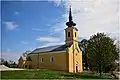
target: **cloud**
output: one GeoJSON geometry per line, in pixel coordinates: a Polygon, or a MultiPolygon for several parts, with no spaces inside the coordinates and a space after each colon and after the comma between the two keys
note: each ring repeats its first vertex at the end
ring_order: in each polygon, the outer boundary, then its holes
{"type": "Polygon", "coordinates": [[[120,32],[110,32],[112,33],[108,33],[108,37],[109,35],[112,39],[116,40],[120,40],[120,32]]]}
{"type": "Polygon", "coordinates": [[[33,31],[44,31],[44,29],[32,28],[33,31]]]}
{"type": "Polygon", "coordinates": [[[18,12],[14,12],[15,15],[18,15],[20,13],[18,12]]]}
{"type": "Polygon", "coordinates": [[[9,22],[3,22],[5,25],[7,29],[12,30],[16,29],[18,26],[18,24],[17,24],[13,21],[9,22]]]}
{"type": "Polygon", "coordinates": [[[25,41],[21,41],[22,44],[27,44],[29,43],[25,41]]]}
{"type": "Polygon", "coordinates": [[[44,36],[46,37],[39,37],[35,40],[37,40],[41,42],[59,42],[61,40],[59,39],[54,37],[46,36],[48,37],[44,36]]]}
{"type": "Polygon", "coordinates": [[[55,3],[56,6],[60,6],[61,4],[64,0],[49,0],[47,1],[55,3]]]}
{"type": "MultiPolygon", "coordinates": [[[[84,37],[88,38],[92,35],[97,33],[98,32],[111,33],[112,36],[115,36],[117,35],[120,36],[119,33],[120,29],[119,27],[118,16],[119,12],[118,7],[118,1],[116,0],[59,0],[59,2],[56,1],[58,0],[53,1],[53,2],[58,5],[56,6],[64,5],[65,10],[66,10],[64,14],[61,16],[65,17],[63,19],[63,21],[68,21],[68,13],[69,7],[71,4],[72,10],[73,21],[77,24],[76,26],[79,30],[79,37],[84,37]],[[116,35],[115,34],[113,33],[116,33],[116,35]]],[[[63,33],[62,31],[57,31],[65,28],[65,23],[63,22],[55,24],[54,29],[53,27],[53,31],[55,31],[59,33],[60,33],[64,34],[63,33]],[[58,26],[59,24],[60,28],[58,26]],[[60,26],[63,25],[64,25],[64,26],[60,26]]]]}

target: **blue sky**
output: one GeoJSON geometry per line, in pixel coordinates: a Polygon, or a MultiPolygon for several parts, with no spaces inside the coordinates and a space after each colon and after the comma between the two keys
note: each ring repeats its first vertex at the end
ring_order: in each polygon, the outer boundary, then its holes
{"type": "MultiPolygon", "coordinates": [[[[51,43],[55,41],[58,42],[64,42],[63,37],[64,39],[64,35],[63,34],[61,40],[60,37],[61,35],[58,33],[53,33],[52,27],[57,23],[55,22],[59,22],[58,19],[61,20],[62,14],[64,14],[64,7],[58,7],[51,2],[44,1],[36,2],[38,1],[33,2],[27,1],[29,2],[20,2],[16,1],[12,2],[13,1],[9,2],[5,1],[7,2],[2,2],[2,19],[1,17],[2,25],[2,52],[4,56],[4,53],[9,52],[8,54],[10,55],[19,54],[17,53],[21,54],[25,51],[29,49],[33,50],[34,49],[38,47],[43,46],[48,43],[51,43]],[[46,40],[46,38],[51,39],[53,40],[46,40]]],[[[63,30],[61,31],[64,31],[64,27],[63,30]]],[[[59,25],[58,27],[60,27],[59,25]]]]}
{"type": "Polygon", "coordinates": [[[68,0],[57,0],[49,1],[51,0],[45,1],[9,1],[1,2],[1,7],[3,8],[0,8],[2,12],[1,21],[0,19],[1,24],[2,38],[1,36],[2,44],[2,56],[6,59],[11,59],[16,61],[23,52],[27,50],[34,50],[35,48],[48,46],[55,45],[64,44],[65,38],[64,34],[64,30],[66,27],[65,23],[68,19],[68,9],[70,4],[72,8],[73,19],[75,23],[76,21],[76,26],[79,30],[79,41],[84,38],[89,39],[90,36],[98,32],[103,32],[107,34],[111,37],[115,39],[118,39],[120,32],[119,34],[118,17],[117,5],[117,0],[84,0],[86,1],[80,0],[76,1],[68,0]]]}

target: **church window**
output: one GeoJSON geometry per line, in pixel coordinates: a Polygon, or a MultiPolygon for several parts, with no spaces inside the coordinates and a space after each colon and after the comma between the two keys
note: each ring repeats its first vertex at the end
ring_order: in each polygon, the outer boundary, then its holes
{"type": "Polygon", "coordinates": [[[41,58],[41,64],[43,62],[43,58],[41,58]]]}
{"type": "Polygon", "coordinates": [[[52,57],[50,57],[50,62],[53,62],[54,60],[54,58],[52,57]]]}
{"type": "Polygon", "coordinates": [[[70,32],[68,32],[68,37],[70,37],[70,32]]]}
{"type": "Polygon", "coordinates": [[[76,36],[76,31],[75,33],[75,38],[76,36]]]}

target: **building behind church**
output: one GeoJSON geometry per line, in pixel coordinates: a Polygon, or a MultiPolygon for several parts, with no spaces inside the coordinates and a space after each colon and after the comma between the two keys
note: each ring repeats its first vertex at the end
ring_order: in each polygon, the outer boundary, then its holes
{"type": "Polygon", "coordinates": [[[45,69],[56,70],[60,70],[70,72],[81,72],[83,71],[82,64],[82,52],[78,44],[78,30],[75,26],[77,25],[73,22],[72,18],[71,9],[70,7],[69,16],[69,21],[66,23],[67,27],[65,30],[65,44],[63,45],[50,46],[48,47],[38,48],[29,53],[27,56],[22,56],[20,57],[18,63],[19,61],[18,66],[21,68],[38,69],[45,69]]]}

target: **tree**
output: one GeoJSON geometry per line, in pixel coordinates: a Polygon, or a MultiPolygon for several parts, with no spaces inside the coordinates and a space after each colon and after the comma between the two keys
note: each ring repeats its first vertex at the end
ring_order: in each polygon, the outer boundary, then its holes
{"type": "Polygon", "coordinates": [[[88,63],[88,59],[87,46],[87,41],[88,40],[84,39],[80,42],[80,46],[82,47],[82,54],[83,52],[82,56],[83,60],[82,59],[83,63],[83,67],[84,66],[86,70],[89,70],[88,63]]]}
{"type": "Polygon", "coordinates": [[[13,64],[15,62],[11,60],[10,59],[8,63],[11,64],[13,64]]]}
{"type": "Polygon", "coordinates": [[[15,61],[13,64],[14,65],[16,65],[15,61]]]}
{"type": "Polygon", "coordinates": [[[9,61],[5,61],[3,65],[7,66],[8,68],[10,66],[8,62],[9,61]]]}
{"type": "Polygon", "coordinates": [[[2,57],[0,63],[1,65],[4,64],[5,61],[2,57]]]}
{"type": "MultiPolygon", "coordinates": [[[[95,35],[91,36],[87,43],[87,49],[86,49],[88,54],[89,62],[89,66],[92,71],[96,71],[100,73],[100,75],[101,77],[101,73],[104,72],[105,72],[106,68],[111,67],[115,61],[116,59],[117,61],[119,57],[118,55],[119,51],[116,47],[116,45],[114,45],[114,41],[109,37],[107,36],[103,33],[97,33],[97,35],[95,35]]],[[[110,70],[111,69],[107,70],[110,71],[110,70]]]]}

